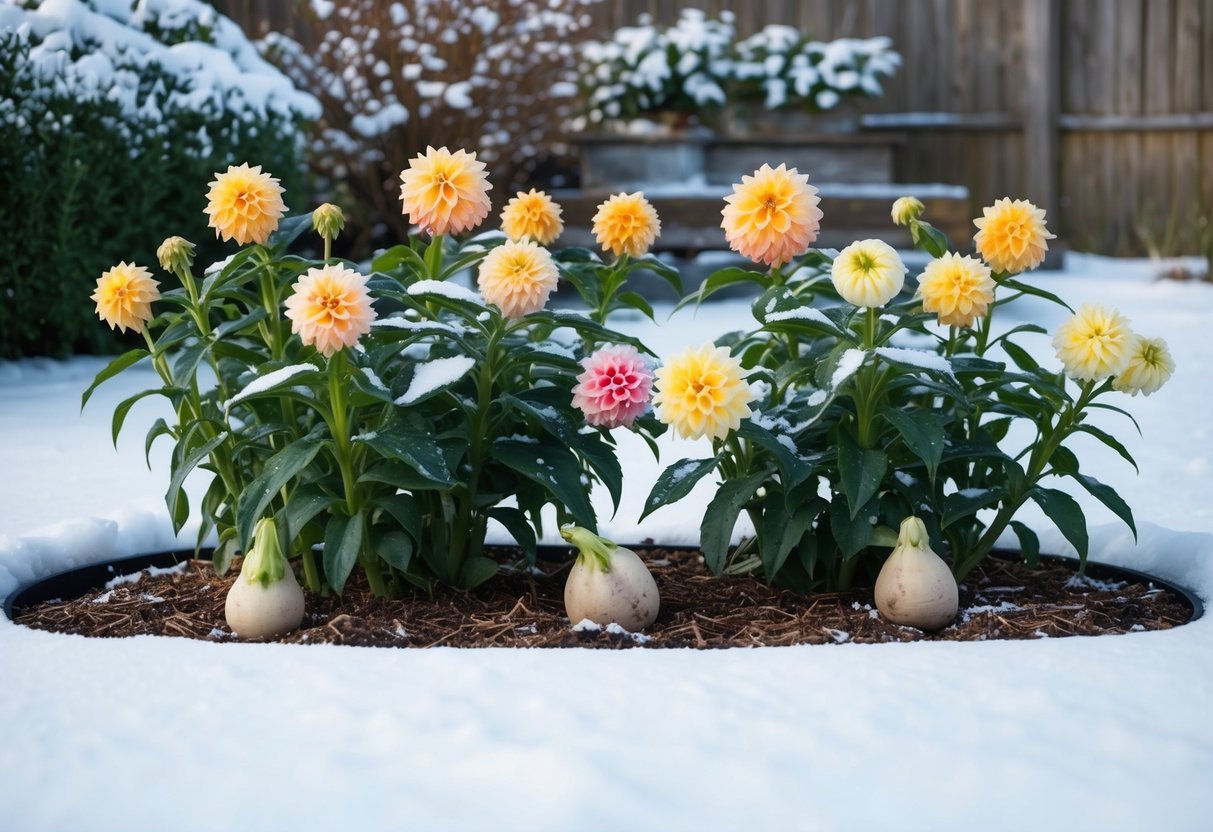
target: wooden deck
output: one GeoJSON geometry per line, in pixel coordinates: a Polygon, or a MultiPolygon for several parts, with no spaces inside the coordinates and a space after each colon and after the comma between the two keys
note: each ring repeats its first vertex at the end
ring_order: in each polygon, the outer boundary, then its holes
{"type": "MultiPolygon", "coordinates": [[[[823,184],[818,184],[824,216],[820,234],[815,244],[820,247],[842,247],[858,239],[879,237],[895,247],[909,248],[911,243],[908,231],[893,224],[890,215],[892,201],[907,194],[919,198],[926,206],[925,217],[948,236],[957,247],[967,248],[974,230],[968,190],[961,186],[933,184],[823,184]]],[[[729,187],[693,184],[681,189],[669,186],[644,191],[661,219],[662,231],[653,249],[691,256],[702,251],[723,250],[728,248],[720,223],[724,196],[732,191],[729,187]]],[[[563,208],[565,230],[561,237],[561,245],[597,247],[590,228],[598,205],[613,192],[605,190],[562,190],[551,195],[563,208]]]]}

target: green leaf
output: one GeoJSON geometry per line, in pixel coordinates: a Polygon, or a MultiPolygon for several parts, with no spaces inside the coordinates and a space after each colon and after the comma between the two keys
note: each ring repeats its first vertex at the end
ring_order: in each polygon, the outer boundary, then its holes
{"type": "Polygon", "coordinates": [[[359,512],[352,517],[337,515],[331,516],[326,528],[324,539],[323,558],[324,569],[327,582],[337,593],[341,593],[356,561],[362,545],[363,533],[363,514],[359,512]]]}
{"type": "Polygon", "coordinates": [[[1020,521],[1012,520],[1010,523],[1019,541],[1022,553],[1027,564],[1033,567],[1039,563],[1040,545],[1039,540],[1034,531],[1020,521]]]}
{"type": "Polygon", "coordinates": [[[407,494],[384,495],[375,500],[375,505],[387,512],[411,538],[419,544],[423,543],[424,520],[420,509],[414,496],[407,494]]]}
{"type": "Polygon", "coordinates": [[[909,450],[925,463],[930,480],[934,481],[936,471],[942,457],[946,439],[943,427],[938,417],[929,411],[920,409],[908,410],[888,409],[883,412],[884,417],[898,432],[909,450]]]}
{"type": "Polygon", "coordinates": [[[308,466],[322,447],[322,426],[317,426],[311,433],[289,444],[266,461],[261,474],[249,484],[239,496],[236,513],[238,530],[242,549],[247,550],[252,541],[254,527],[271,501],[281,488],[308,466]]]}
{"type": "Polygon", "coordinates": [[[541,486],[570,512],[578,524],[592,530],[596,528],[596,516],[589,499],[586,487],[581,482],[581,468],[574,454],[564,447],[553,443],[528,442],[506,438],[498,438],[493,445],[493,457],[499,462],[541,486]]]}
{"type": "Polygon", "coordinates": [[[93,381],[81,396],[81,410],[85,407],[92,394],[99,385],[150,355],[146,349],[132,349],[112,361],[94,377],[93,381]]]}
{"type": "Polygon", "coordinates": [[[337,498],[329,494],[315,484],[306,484],[293,490],[285,508],[285,526],[287,541],[294,541],[303,531],[306,525],[319,514],[337,502],[337,498]]]}
{"type": "Polygon", "coordinates": [[[498,570],[498,564],[490,558],[479,556],[472,556],[464,562],[460,571],[459,582],[461,587],[468,590],[473,589],[494,577],[498,570]]]}
{"type": "Polygon", "coordinates": [[[809,477],[812,472],[812,466],[791,449],[796,447],[794,438],[786,434],[776,434],[772,431],[760,426],[751,419],[742,420],[738,435],[751,441],[771,454],[779,468],[782,481],[786,489],[792,489],[809,477]],[[793,448],[788,447],[784,442],[788,442],[793,448]]]}
{"type": "Polygon", "coordinates": [[[449,390],[463,379],[476,365],[475,359],[467,356],[450,356],[417,363],[410,363],[401,375],[405,393],[393,401],[403,407],[411,407],[449,390]],[[431,367],[436,368],[433,383],[425,383],[421,386],[414,388],[415,380],[431,367]]]}
{"type": "Polygon", "coordinates": [[[241,332],[248,328],[253,326],[268,317],[268,313],[264,307],[259,307],[235,319],[230,320],[216,326],[213,331],[213,337],[217,342],[233,334],[241,332]]]}
{"type": "Polygon", "coordinates": [[[1019,368],[1027,372],[1032,372],[1039,369],[1039,364],[1025,349],[1008,340],[1002,343],[1003,349],[1019,368]]]}
{"type": "Polygon", "coordinates": [[[234,529],[227,529],[221,538],[220,542],[212,554],[212,564],[217,574],[221,576],[226,574],[236,553],[239,549],[238,543],[234,529]]]}
{"type": "Polygon", "coordinates": [[[172,430],[163,418],[157,418],[146,435],[145,442],[145,461],[150,471],[150,451],[155,440],[163,435],[172,435],[172,430]]]}
{"type": "Polygon", "coordinates": [[[1076,548],[1081,563],[1085,564],[1088,551],[1088,536],[1085,519],[1079,504],[1069,495],[1062,491],[1037,486],[1031,490],[1030,495],[1034,501],[1054,523],[1062,534],[1076,548]]]}
{"type": "Polygon", "coordinates": [[[537,562],[537,542],[535,533],[523,512],[517,508],[501,506],[497,506],[486,511],[489,517],[498,521],[504,527],[524,553],[528,561],[533,564],[537,562]]]}
{"type": "Polygon", "coordinates": [[[867,546],[873,534],[880,500],[872,499],[863,505],[852,517],[844,496],[835,494],[829,508],[830,528],[836,544],[847,560],[867,546]]]}
{"type": "Polygon", "coordinates": [[[120,402],[115,408],[112,418],[111,427],[112,441],[116,449],[118,438],[130,409],[140,400],[153,395],[161,395],[173,400],[182,392],[179,388],[166,387],[142,391],[120,402]]]}
{"type": "Polygon", "coordinates": [[[418,276],[425,274],[425,264],[419,255],[411,248],[400,243],[382,252],[372,260],[372,271],[383,273],[391,272],[407,263],[418,276]]]}
{"type": "Polygon", "coordinates": [[[284,217],[279,223],[278,227],[269,237],[266,243],[267,247],[280,246],[287,247],[306,231],[312,228],[312,218],[310,212],[301,215],[284,217]]]}
{"type": "Polygon", "coordinates": [[[439,490],[452,487],[452,482],[431,479],[422,475],[412,466],[391,460],[384,460],[374,464],[357,479],[359,484],[374,482],[385,483],[404,491],[439,490]]]}
{"type": "Polygon", "coordinates": [[[723,482],[707,508],[701,526],[701,546],[707,567],[715,575],[720,575],[724,569],[729,545],[736,522],[743,506],[753,498],[756,491],[770,477],[770,472],[763,471],[742,479],[727,480],[723,482]]]}
{"type": "Polygon", "coordinates": [[[689,494],[697,482],[716,468],[721,458],[717,457],[703,459],[682,459],[669,466],[661,473],[649,494],[640,518],[642,520],[657,509],[680,500],[689,494]]]}
{"type": "Polygon", "coordinates": [[[1116,451],[1119,455],[1131,464],[1138,473],[1140,473],[1136,462],[1125,446],[1109,434],[1100,429],[1088,424],[1083,424],[1078,426],[1077,430],[1088,433],[1096,438],[1104,444],[1116,451]]]}
{"type": "Polygon", "coordinates": [[[625,291],[617,296],[619,302],[629,307],[639,310],[651,320],[655,320],[655,314],[653,308],[645,298],[637,292],[631,291],[625,291]]]}
{"type": "Polygon", "coordinates": [[[693,302],[699,304],[718,291],[728,286],[743,283],[754,283],[764,287],[770,279],[763,272],[737,267],[729,267],[712,273],[701,283],[697,292],[686,297],[677,305],[676,309],[693,302]]]}
{"type": "Polygon", "coordinates": [[[1135,541],[1137,540],[1137,532],[1133,515],[1130,507],[1113,488],[1092,477],[1079,473],[1070,474],[1076,480],[1093,496],[1120,518],[1130,528],[1133,533],[1135,541]]]}
{"type": "Polygon", "coordinates": [[[209,339],[199,338],[178,352],[172,364],[171,375],[176,385],[185,388],[195,377],[198,365],[206,353],[210,345],[209,339]]]}
{"type": "Polygon", "coordinates": [[[1006,278],[999,282],[1002,285],[1021,292],[1048,300],[1073,312],[1073,308],[1055,294],[1039,288],[1033,285],[1010,278],[1006,278]]]}
{"type": "Polygon", "coordinates": [[[229,434],[225,431],[215,436],[196,448],[177,466],[173,470],[169,486],[165,496],[166,503],[173,525],[175,533],[179,533],[188,517],[188,504],[182,489],[185,480],[198,464],[209,457],[209,454],[227,440],[229,434]]]}
{"type": "Polygon", "coordinates": [[[929,223],[921,220],[915,220],[910,223],[912,240],[914,244],[936,258],[941,257],[948,252],[949,241],[945,234],[929,223]]]}
{"type": "Polygon", "coordinates": [[[883,451],[876,449],[860,449],[845,431],[839,429],[837,454],[841,484],[850,506],[851,518],[855,518],[859,511],[876,493],[880,486],[888,466],[888,459],[883,451]]]}
{"type": "Polygon", "coordinates": [[[943,501],[942,516],[940,526],[941,530],[964,518],[975,514],[979,510],[997,504],[1007,496],[1005,491],[1001,489],[974,489],[956,492],[947,496],[943,501]]]}
{"type": "Polygon", "coordinates": [[[800,505],[793,511],[789,509],[783,492],[771,487],[762,503],[762,533],[760,537],[760,552],[767,581],[773,581],[791,552],[802,539],[816,517],[822,505],[820,501],[814,500],[800,505]]]}
{"type": "Polygon", "coordinates": [[[393,419],[386,427],[354,437],[355,441],[364,444],[383,457],[401,462],[411,467],[428,482],[451,488],[455,483],[440,447],[429,434],[414,428],[399,419],[393,419]]]}
{"type": "Polygon", "coordinates": [[[413,538],[400,531],[391,531],[377,538],[374,543],[374,548],[378,557],[393,567],[403,572],[407,571],[411,561],[414,550],[413,538]]]}
{"type": "Polygon", "coordinates": [[[1077,474],[1079,470],[1079,462],[1075,454],[1067,448],[1063,447],[1056,447],[1048,461],[1051,465],[1054,473],[1058,475],[1070,475],[1077,474]]]}
{"type": "Polygon", "coordinates": [[[281,395],[281,391],[298,386],[304,386],[325,380],[325,374],[317,367],[308,363],[294,365],[294,367],[312,367],[311,371],[304,368],[292,373],[282,373],[276,377],[273,375],[289,368],[279,367],[262,372],[242,390],[237,392],[223,405],[229,410],[237,404],[255,399],[268,398],[275,398],[281,395]],[[249,392],[249,386],[258,385],[253,388],[254,392],[249,392]]]}

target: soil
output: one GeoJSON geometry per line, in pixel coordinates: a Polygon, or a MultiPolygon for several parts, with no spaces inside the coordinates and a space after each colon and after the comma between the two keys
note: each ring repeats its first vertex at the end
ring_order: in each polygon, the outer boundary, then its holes
{"type": "MultiPolygon", "coordinates": [[[[406,599],[374,598],[358,575],[352,578],[343,597],[311,597],[302,629],[274,641],[389,647],[677,647],[710,648],[930,640],[963,641],[1117,634],[1135,631],[1166,629],[1188,622],[1192,612],[1182,598],[1168,590],[1140,583],[1079,578],[1068,564],[1046,562],[1035,568],[1007,560],[989,559],[960,586],[960,614],[954,624],[935,634],[887,622],[875,609],[870,588],[802,596],[769,586],[751,577],[713,578],[696,550],[642,549],[661,593],[661,612],[655,625],[642,635],[617,630],[574,630],[564,614],[563,589],[568,564],[542,563],[535,569],[508,559],[512,550],[500,550],[503,572],[475,593],[442,588],[406,599]]],[[[227,590],[238,573],[239,560],[226,577],[217,576],[208,561],[191,560],[180,569],[118,580],[76,599],[50,601],[13,611],[16,622],[33,628],[102,638],[147,634],[224,641],[235,639],[226,626],[223,609],[227,590]]]]}

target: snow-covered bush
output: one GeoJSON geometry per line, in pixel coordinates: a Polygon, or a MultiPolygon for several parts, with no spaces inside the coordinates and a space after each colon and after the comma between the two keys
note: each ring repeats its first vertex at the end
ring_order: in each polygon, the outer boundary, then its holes
{"type": "Polygon", "coordinates": [[[641,116],[680,120],[708,112],[725,104],[727,83],[731,68],[730,51],[734,40],[733,14],[725,10],[719,18],[712,18],[695,9],[684,9],[675,25],[668,27],[654,26],[648,16],[642,16],[637,26],[619,28],[608,41],[587,43],[582,47],[580,71],[582,92],[587,104],[586,116],[592,124],[630,120],[641,116]]]}
{"type": "Polygon", "coordinates": [[[901,62],[900,55],[892,49],[892,41],[886,37],[859,39],[844,38],[826,42],[812,40],[793,27],[773,24],[737,43],[730,74],[732,82],[729,93],[739,98],[761,100],[765,109],[802,108],[814,111],[830,110],[847,98],[880,96],[883,92],[883,81],[895,73],[901,62]]]}
{"type": "Polygon", "coordinates": [[[298,119],[317,115],[317,103],[261,58],[236,25],[199,0],[45,0],[39,2],[0,1],[0,151],[6,163],[0,168],[0,221],[6,229],[0,249],[0,356],[108,349],[114,342],[91,324],[77,297],[106,264],[124,256],[149,260],[156,246],[159,223],[168,223],[194,236],[205,250],[218,250],[205,234],[194,184],[221,164],[251,158],[269,160],[297,191],[298,119]]]}
{"type": "Polygon", "coordinates": [[[354,0],[338,3],[314,0],[301,8],[302,22],[293,38],[271,33],[263,43],[265,54],[323,102],[323,115],[309,152],[312,170],[331,198],[351,207],[351,237],[378,239],[389,229],[394,240],[406,236],[409,226],[399,212],[386,210],[389,186],[410,158],[430,146],[473,146],[492,168],[499,187],[523,181],[553,143],[558,143],[564,118],[575,110],[576,46],[591,22],[587,8],[600,0],[485,0],[471,4],[462,0],[354,0]]]}
{"type": "Polygon", "coordinates": [[[758,101],[766,109],[801,108],[813,111],[830,110],[847,98],[881,96],[884,80],[893,75],[902,60],[887,37],[816,42],[794,27],[774,24],[743,40],[735,42],[732,12],[726,11],[714,19],[695,9],[684,9],[674,27],[657,27],[644,15],[637,26],[620,27],[607,42],[589,42],[582,47],[580,75],[587,120],[592,124],[624,122],[640,117],[684,122],[693,115],[705,120],[715,111],[747,101],[758,101]]]}

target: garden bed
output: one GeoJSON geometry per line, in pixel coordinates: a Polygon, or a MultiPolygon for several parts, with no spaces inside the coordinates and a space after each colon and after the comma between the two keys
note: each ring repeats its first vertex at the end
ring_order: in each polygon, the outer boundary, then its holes
{"type": "MultiPolygon", "coordinates": [[[[642,550],[662,594],[661,615],[648,633],[639,636],[619,631],[575,630],[564,616],[563,587],[568,565],[542,561],[538,568],[504,569],[499,578],[472,594],[443,588],[404,600],[375,598],[360,576],[350,581],[343,597],[310,598],[303,628],[279,641],[389,647],[677,647],[710,648],[931,640],[970,641],[1112,634],[1174,628],[1201,615],[1200,601],[1184,590],[1129,570],[1090,563],[1087,578],[1077,578],[1073,560],[1045,557],[1036,569],[1004,557],[987,559],[960,587],[960,615],[955,623],[937,634],[888,623],[874,608],[870,589],[802,596],[768,586],[750,577],[715,578],[706,571],[697,550],[652,548],[642,550]]],[[[224,624],[223,601],[239,567],[218,578],[207,561],[189,559],[189,553],[166,553],[75,570],[28,587],[11,598],[7,612],[17,623],[38,629],[98,637],[160,635],[222,641],[234,639],[224,624]],[[157,567],[138,578],[127,577],[149,566],[157,567]]],[[[505,565],[515,550],[499,549],[495,553],[505,565]]]]}

